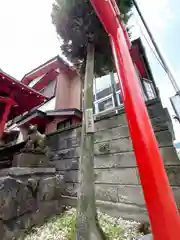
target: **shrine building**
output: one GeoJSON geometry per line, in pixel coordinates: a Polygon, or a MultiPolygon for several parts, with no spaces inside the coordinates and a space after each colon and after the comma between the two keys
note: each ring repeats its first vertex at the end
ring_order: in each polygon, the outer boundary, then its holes
{"type": "MultiPolygon", "coordinates": [[[[54,132],[61,129],[67,128],[73,125],[80,124],[82,118],[81,97],[81,80],[80,76],[74,67],[73,67],[66,61],[59,56],[57,56],[42,64],[25,75],[21,81],[17,81],[15,78],[0,70],[0,110],[1,114],[0,125],[0,141],[2,149],[22,143],[27,137],[27,129],[30,124],[36,124],[40,132],[47,134],[54,132]]],[[[95,117],[102,114],[106,114],[114,109],[123,108],[123,102],[120,88],[116,73],[111,73],[111,74],[94,79],[94,101],[93,105],[95,117]]],[[[132,42],[131,55],[143,94],[145,102],[158,98],[159,94],[152,74],[144,48],[140,39],[137,39],[132,42]]]]}

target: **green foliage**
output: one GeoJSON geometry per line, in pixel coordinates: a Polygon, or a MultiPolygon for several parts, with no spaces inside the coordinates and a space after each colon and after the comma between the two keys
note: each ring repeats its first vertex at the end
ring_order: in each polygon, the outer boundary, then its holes
{"type": "MultiPolygon", "coordinates": [[[[30,230],[32,231],[27,232],[27,235],[20,238],[17,240],[61,240],[73,240],[75,239],[76,229],[76,211],[75,209],[71,209],[69,210],[63,214],[52,218],[47,221],[41,227],[37,227],[30,230]]],[[[121,240],[136,239],[136,238],[141,236],[142,235],[137,232],[138,230],[140,225],[136,222],[128,221],[120,219],[113,218],[105,214],[99,212],[98,215],[98,221],[100,225],[106,236],[106,240],[121,240]]]]}
{"type": "Polygon", "coordinates": [[[67,240],[74,240],[76,237],[76,217],[74,214],[72,217],[71,225],[71,229],[69,233],[68,234],[70,235],[67,236],[67,240]]]}
{"type": "Polygon", "coordinates": [[[60,239],[73,240],[75,239],[76,229],[76,211],[73,209],[64,214],[57,216],[53,217],[45,222],[43,226],[34,228],[26,232],[26,236],[23,236],[18,239],[21,240],[38,240],[42,239],[44,240],[48,240],[53,239],[51,240],[60,239]]]}
{"type": "MultiPolygon", "coordinates": [[[[58,35],[62,36],[63,42],[61,49],[64,55],[72,62],[77,66],[84,68],[87,51],[87,45],[89,41],[93,42],[95,46],[95,74],[99,76],[103,75],[110,71],[112,71],[114,67],[111,49],[109,42],[109,39],[92,6],[89,0],[55,0],[52,11],[52,21],[56,28],[58,35]]],[[[132,5],[131,0],[116,0],[122,14],[124,14],[124,21],[126,24],[130,16],[130,12],[132,5]]]]}
{"type": "MultiPolygon", "coordinates": [[[[47,221],[44,225],[39,228],[33,228],[29,233],[28,231],[26,237],[19,238],[19,240],[38,240],[42,239],[46,240],[53,239],[51,240],[59,239],[74,240],[76,237],[76,211],[73,209],[64,214],[59,216],[54,217],[47,221]]],[[[105,233],[106,239],[107,240],[112,240],[120,239],[124,235],[124,231],[117,224],[113,224],[112,221],[102,214],[100,214],[99,217],[99,221],[102,228],[105,233]]]]}
{"type": "Polygon", "coordinates": [[[108,220],[107,215],[103,215],[101,212],[99,215],[99,223],[104,232],[106,236],[106,240],[118,239],[122,239],[121,238],[124,234],[124,230],[117,224],[116,223],[112,223],[111,219],[109,219],[108,220]]]}
{"type": "Polygon", "coordinates": [[[56,226],[55,231],[53,232],[57,231],[61,232],[65,230],[66,228],[66,232],[65,239],[69,240],[73,240],[75,239],[76,229],[76,215],[71,212],[69,213],[67,213],[61,217],[54,217],[50,222],[51,225],[52,223],[52,227],[56,226]]]}

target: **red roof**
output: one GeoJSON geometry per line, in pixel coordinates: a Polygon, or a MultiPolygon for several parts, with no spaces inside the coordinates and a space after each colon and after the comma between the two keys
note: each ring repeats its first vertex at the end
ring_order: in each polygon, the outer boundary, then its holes
{"type": "Polygon", "coordinates": [[[145,50],[140,39],[140,37],[132,42],[132,46],[130,51],[132,59],[136,66],[142,78],[144,78],[148,79],[153,80],[153,76],[149,65],[145,50]]]}
{"type": "Polygon", "coordinates": [[[16,103],[11,109],[10,116],[9,114],[9,119],[11,119],[27,111],[28,111],[34,107],[40,105],[46,98],[45,96],[32,89],[28,87],[24,84],[22,82],[18,81],[6,73],[1,70],[0,71],[0,96],[3,96],[7,97],[11,95],[12,95],[12,97],[16,103]]]}
{"type": "MultiPolygon", "coordinates": [[[[48,73],[52,71],[56,71],[54,70],[59,69],[63,70],[70,71],[68,70],[73,71],[76,69],[71,68],[69,64],[64,60],[58,56],[56,56],[45,63],[34,69],[30,72],[25,75],[22,80],[23,83],[27,85],[32,81],[37,78],[47,74],[48,73]]],[[[33,87],[34,89],[34,86],[33,87]]]]}
{"type": "Polygon", "coordinates": [[[131,54],[133,61],[135,64],[141,76],[141,77],[145,77],[146,73],[144,68],[143,63],[140,57],[138,46],[136,45],[137,46],[132,46],[131,50],[131,54]]]}
{"type": "Polygon", "coordinates": [[[48,85],[50,81],[53,81],[57,77],[59,73],[57,71],[53,70],[50,71],[37,82],[33,87],[33,89],[37,90],[35,91],[39,91],[41,90],[46,86],[48,85]]]}

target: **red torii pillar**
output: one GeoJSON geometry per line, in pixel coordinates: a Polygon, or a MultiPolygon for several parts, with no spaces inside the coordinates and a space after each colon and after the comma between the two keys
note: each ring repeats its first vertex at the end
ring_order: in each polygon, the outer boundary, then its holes
{"type": "Polygon", "coordinates": [[[5,104],[5,108],[1,118],[0,119],[0,139],[2,138],[6,122],[7,122],[9,113],[10,113],[10,110],[12,106],[15,102],[12,98],[8,97],[4,97],[0,96],[0,102],[4,103],[5,104]]]}
{"type": "Polygon", "coordinates": [[[173,196],[164,167],[163,162],[147,111],[135,71],[129,52],[127,44],[127,36],[124,35],[124,30],[117,17],[117,10],[115,7],[115,1],[111,0],[90,0],[95,10],[106,30],[110,38],[120,85],[122,90],[123,97],[131,138],[132,140],[142,186],[151,224],[154,240],[169,240],[180,239],[180,218],[173,196]]]}

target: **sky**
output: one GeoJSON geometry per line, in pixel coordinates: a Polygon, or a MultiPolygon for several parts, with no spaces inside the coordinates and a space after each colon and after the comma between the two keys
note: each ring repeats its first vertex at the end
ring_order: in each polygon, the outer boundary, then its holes
{"type": "Polygon", "coordinates": [[[22,78],[24,74],[53,57],[58,55],[60,49],[59,44],[54,27],[51,23],[51,18],[52,0],[8,0],[0,0],[0,67],[5,71],[18,79],[22,78]]]}
{"type": "MultiPolygon", "coordinates": [[[[51,12],[53,0],[0,0],[0,68],[6,72],[19,80],[28,72],[34,68],[60,53],[59,42],[54,27],[51,22],[51,12]]],[[[171,65],[174,71],[175,76],[177,76],[177,81],[180,87],[180,57],[177,56],[180,52],[179,44],[180,26],[180,16],[178,11],[180,8],[180,0],[137,0],[137,1],[146,21],[148,24],[158,44],[163,51],[171,65]]],[[[144,38],[144,33],[147,39],[148,38],[138,17],[135,11],[131,22],[133,26],[132,30],[134,38],[140,36],[146,49],[146,50],[156,83],[159,89],[164,106],[168,107],[171,115],[174,115],[169,99],[175,93],[167,76],[150,49],[149,46],[144,38]]],[[[180,141],[180,124],[174,121],[173,122],[177,140],[180,141]]]]}
{"type": "MultiPolygon", "coordinates": [[[[180,26],[180,16],[178,10],[180,7],[180,1],[178,0],[137,0],[139,7],[143,14],[144,18],[148,25],[160,49],[165,56],[169,63],[172,69],[177,81],[177,82],[180,87],[180,68],[179,70],[180,62],[180,58],[177,57],[180,52],[179,48],[180,26]]],[[[134,37],[140,36],[142,40],[145,47],[155,80],[156,83],[160,91],[160,95],[164,106],[168,108],[171,116],[175,115],[170,102],[169,98],[173,96],[175,92],[166,73],[157,60],[149,46],[149,39],[147,34],[139,18],[138,19],[138,14],[134,10],[134,16],[132,20],[133,29],[132,29],[134,37]]],[[[180,124],[173,120],[174,129],[177,141],[180,141],[180,124]]]]}

